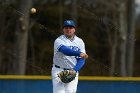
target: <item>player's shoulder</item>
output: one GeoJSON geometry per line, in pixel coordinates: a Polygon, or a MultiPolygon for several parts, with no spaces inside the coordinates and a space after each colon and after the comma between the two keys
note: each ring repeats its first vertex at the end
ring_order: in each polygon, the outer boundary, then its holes
{"type": "Polygon", "coordinates": [[[61,35],[60,36],[56,38],[55,42],[58,41],[63,41],[64,37],[65,36],[61,35]]]}
{"type": "Polygon", "coordinates": [[[75,39],[79,41],[83,42],[82,38],[81,38],[77,36],[75,36],[75,39]]]}
{"type": "Polygon", "coordinates": [[[61,39],[61,40],[66,38],[64,38],[64,35],[60,35],[60,36],[56,38],[56,40],[61,39]]]}

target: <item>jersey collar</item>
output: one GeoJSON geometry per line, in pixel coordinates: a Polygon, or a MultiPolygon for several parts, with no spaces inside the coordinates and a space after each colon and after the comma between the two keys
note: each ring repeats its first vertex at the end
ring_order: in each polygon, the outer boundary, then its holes
{"type": "Polygon", "coordinates": [[[74,37],[71,39],[67,37],[64,35],[63,36],[63,37],[71,41],[74,41],[76,36],[75,34],[74,37]]]}

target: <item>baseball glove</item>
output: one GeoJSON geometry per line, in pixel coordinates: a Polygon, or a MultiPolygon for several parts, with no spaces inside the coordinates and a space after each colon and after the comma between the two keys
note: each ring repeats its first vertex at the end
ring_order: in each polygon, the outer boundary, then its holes
{"type": "Polygon", "coordinates": [[[65,71],[61,71],[58,75],[58,76],[63,83],[68,83],[75,79],[76,75],[76,71],[74,70],[63,70],[65,71]]]}

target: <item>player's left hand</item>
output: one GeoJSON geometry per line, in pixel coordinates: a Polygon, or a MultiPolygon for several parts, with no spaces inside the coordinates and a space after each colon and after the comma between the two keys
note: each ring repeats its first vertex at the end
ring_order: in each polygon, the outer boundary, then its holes
{"type": "Polygon", "coordinates": [[[68,83],[75,79],[76,75],[76,71],[72,69],[71,70],[67,70],[61,71],[58,75],[58,76],[63,83],[68,83]]]}

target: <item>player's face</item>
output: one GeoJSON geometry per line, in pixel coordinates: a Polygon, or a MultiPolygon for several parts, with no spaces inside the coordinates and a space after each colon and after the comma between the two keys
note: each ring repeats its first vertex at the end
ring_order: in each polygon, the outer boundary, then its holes
{"type": "Polygon", "coordinates": [[[73,27],[64,27],[63,29],[64,35],[66,35],[68,37],[73,37],[75,34],[75,28],[73,27]]]}

